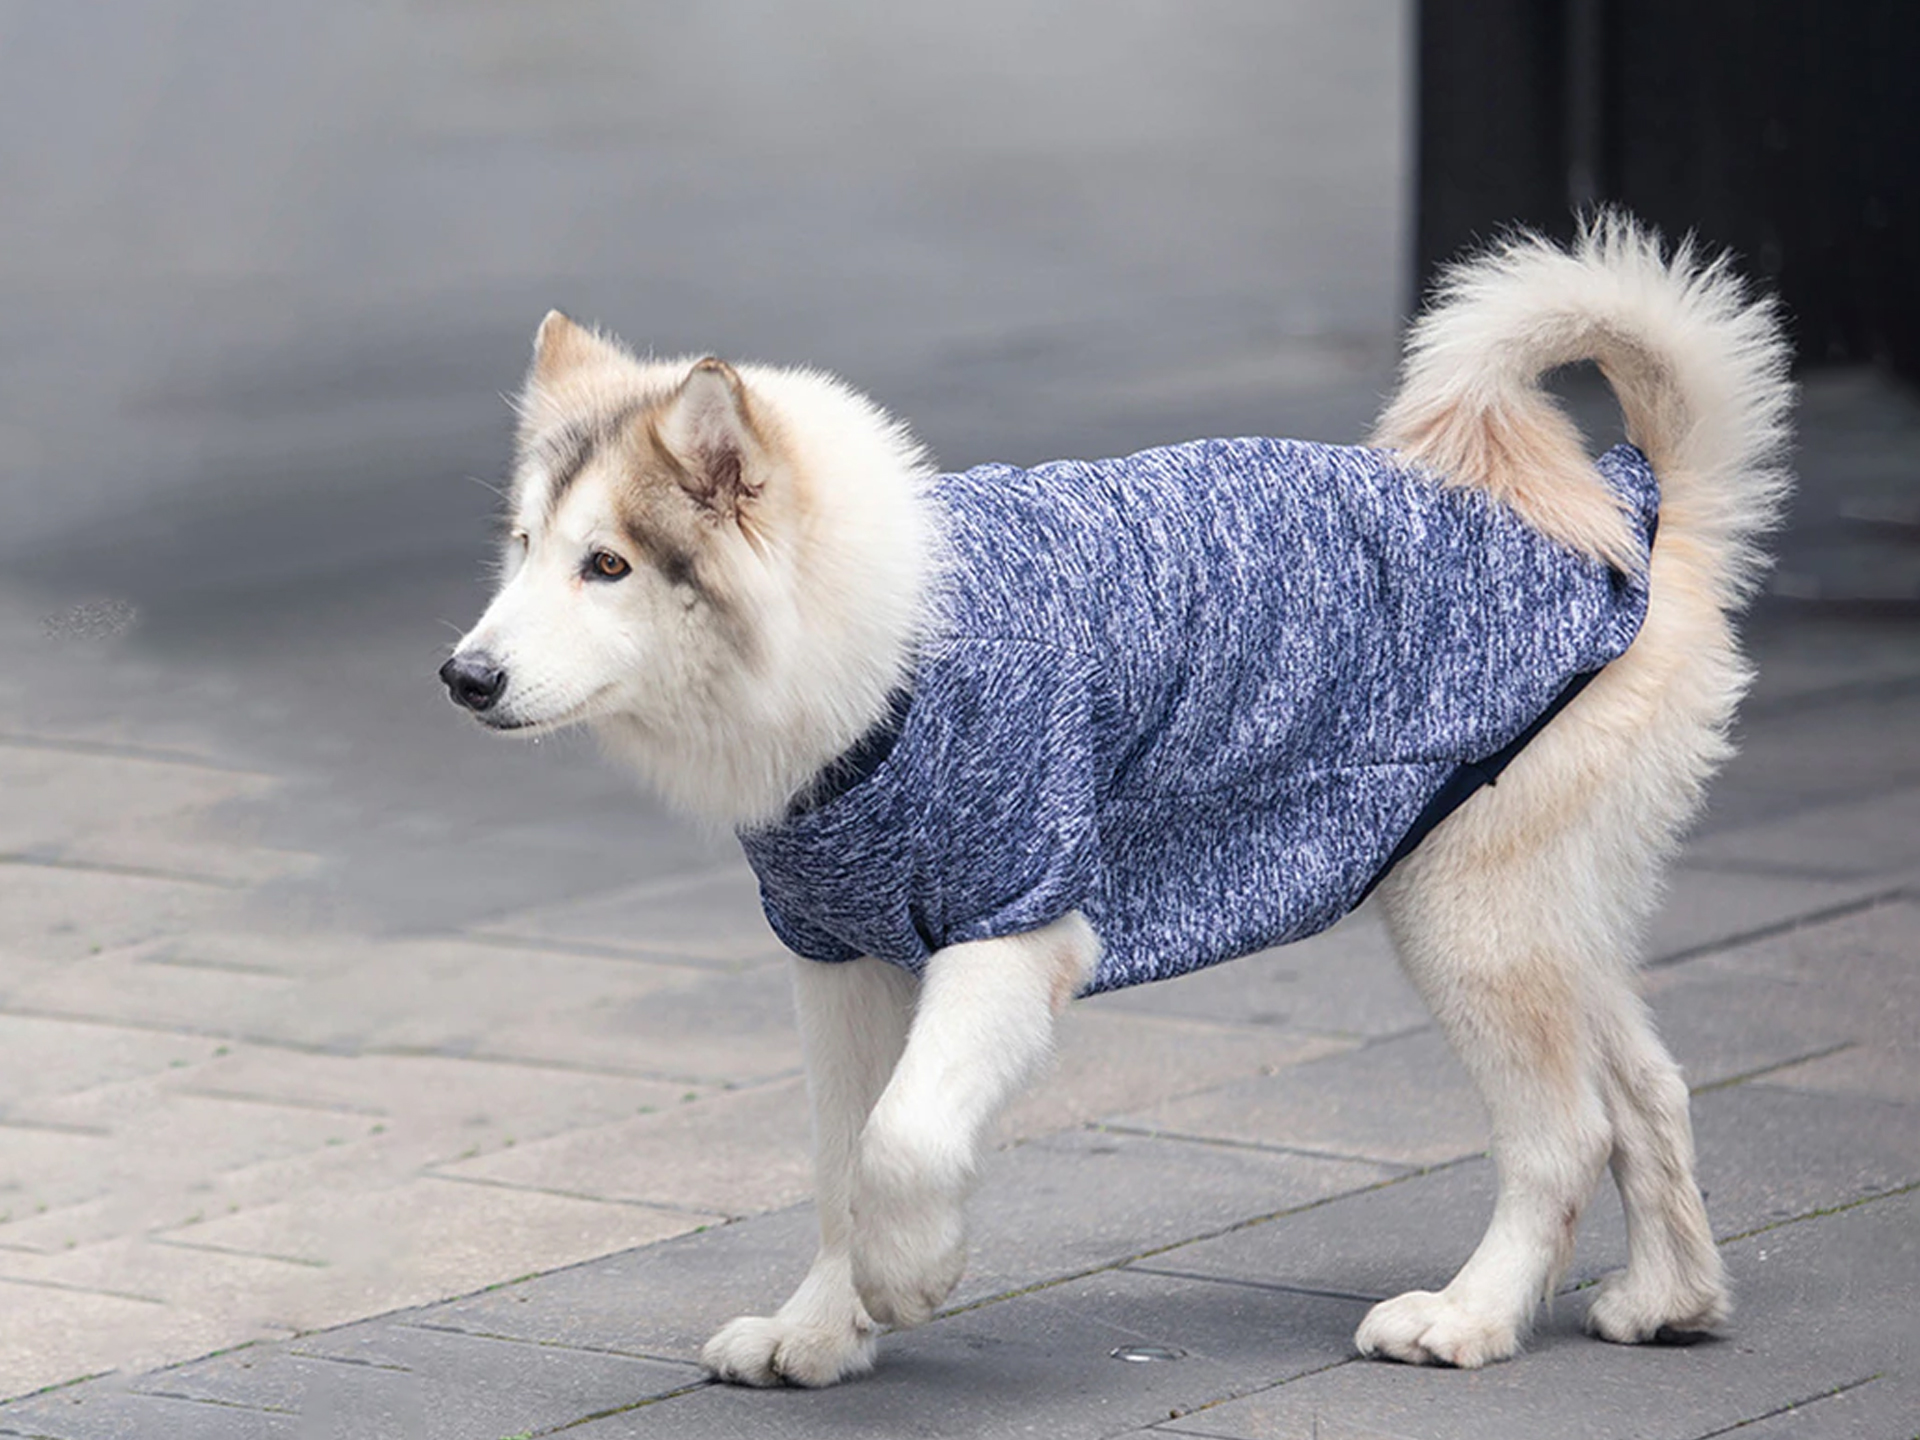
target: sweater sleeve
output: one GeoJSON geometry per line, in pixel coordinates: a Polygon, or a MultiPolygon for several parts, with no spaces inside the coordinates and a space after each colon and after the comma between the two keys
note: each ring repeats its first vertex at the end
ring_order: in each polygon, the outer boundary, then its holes
{"type": "Polygon", "coordinates": [[[776,936],[787,949],[803,959],[827,963],[842,963],[862,957],[859,949],[798,918],[791,918],[762,894],[762,909],[769,924],[776,936]]]}
{"type": "Polygon", "coordinates": [[[1000,639],[969,669],[973,682],[966,695],[949,697],[952,754],[944,768],[950,778],[933,800],[938,819],[923,840],[934,851],[940,896],[940,940],[949,945],[1036,929],[1087,903],[1099,868],[1093,724],[1088,676],[1075,655],[1051,644],[1000,639]]]}

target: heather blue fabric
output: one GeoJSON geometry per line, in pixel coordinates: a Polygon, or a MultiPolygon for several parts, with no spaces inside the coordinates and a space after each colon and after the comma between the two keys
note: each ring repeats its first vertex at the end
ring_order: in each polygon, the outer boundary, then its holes
{"type": "MultiPolygon", "coordinates": [[[[915,670],[911,702],[885,759],[853,787],[741,838],[774,930],[795,953],[827,963],[870,954],[915,970],[943,946],[1033,929],[1080,908],[1105,948],[1089,993],[1159,979],[1318,932],[1353,908],[1428,801],[1462,765],[1493,755],[1522,734],[1571,680],[1621,655],[1639,629],[1647,603],[1643,577],[1625,577],[1547,542],[1477,491],[1448,488],[1396,466],[1390,452],[1264,439],[1195,441],[1118,460],[982,467],[934,481],[954,559],[943,588],[945,625],[915,670]]],[[[1620,445],[1597,463],[1645,538],[1652,533],[1659,492],[1644,455],[1620,445]]]]}

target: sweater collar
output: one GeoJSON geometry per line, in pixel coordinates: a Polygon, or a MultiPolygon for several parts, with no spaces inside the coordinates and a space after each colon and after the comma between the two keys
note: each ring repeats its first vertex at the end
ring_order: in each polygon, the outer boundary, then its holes
{"type": "Polygon", "coordinates": [[[912,701],[912,691],[904,686],[889,693],[885,712],[877,722],[836,758],[825,765],[807,784],[802,786],[788,806],[785,819],[791,820],[832,803],[871,777],[887,761],[904,727],[912,701]]]}

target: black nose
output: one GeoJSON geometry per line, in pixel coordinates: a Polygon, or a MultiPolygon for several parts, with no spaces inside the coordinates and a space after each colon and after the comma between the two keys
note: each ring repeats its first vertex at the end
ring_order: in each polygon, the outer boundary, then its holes
{"type": "Polygon", "coordinates": [[[504,690],[507,679],[506,672],[497,666],[489,655],[480,652],[469,654],[457,654],[444,663],[438,673],[455,703],[477,713],[490,709],[504,690]]]}

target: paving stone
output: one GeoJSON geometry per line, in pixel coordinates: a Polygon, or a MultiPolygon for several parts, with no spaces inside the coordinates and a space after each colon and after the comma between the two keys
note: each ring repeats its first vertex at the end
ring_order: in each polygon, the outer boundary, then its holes
{"type": "Polygon", "coordinates": [[[170,1231],[157,1238],[174,1245],[305,1262],[310,1272],[261,1297],[264,1319],[302,1329],[345,1322],[372,1309],[427,1302],[527,1273],[658,1240],[713,1222],[715,1217],[424,1177],[379,1191],[316,1194],[170,1231]]]}
{"type": "Polygon", "coordinates": [[[699,1383],[705,1374],[696,1367],[547,1344],[540,1345],[416,1328],[401,1317],[300,1338],[285,1346],[244,1350],[180,1367],[136,1381],[133,1391],[292,1412],[325,1434],[347,1414],[370,1417],[384,1408],[394,1419],[415,1418],[414,1428],[381,1423],[341,1434],[341,1440],[488,1440],[554,1428],[699,1383]]]}
{"type": "Polygon", "coordinates": [[[1744,1278],[1744,1306],[1726,1340],[1682,1348],[1604,1346],[1558,1328],[1516,1362],[1473,1373],[1352,1362],[1165,1424],[1164,1432],[1263,1440],[1312,1436],[1316,1417],[1325,1416],[1385,1433],[1431,1440],[1634,1435],[1687,1440],[1723,1431],[1886,1371],[1909,1385],[1920,1337],[1911,1323],[1912,1288],[1920,1277],[1920,1196],[1905,1194],[1775,1230],[1729,1246],[1729,1260],[1744,1278]]]}
{"type": "MultiPolygon", "coordinates": [[[[951,1303],[961,1304],[1116,1262],[1195,1233],[1376,1183],[1390,1172],[1371,1166],[1088,1132],[1023,1145],[992,1158],[974,1203],[970,1265],[951,1303]]],[[[426,1313],[426,1322],[479,1332],[692,1359],[713,1331],[737,1314],[769,1313],[793,1290],[811,1260],[817,1236],[810,1207],[797,1207],[441,1306],[426,1313]]]]}
{"type": "Polygon", "coordinates": [[[943,1319],[887,1340],[879,1370],[861,1381],[826,1391],[756,1391],[716,1386],[595,1422],[567,1433],[591,1440],[641,1437],[876,1435],[997,1437],[1040,1434],[1060,1440],[1107,1435],[1170,1416],[1225,1393],[1328,1364],[1340,1358],[1361,1309],[1350,1302],[1161,1277],[1103,1275],[943,1319]],[[1168,1345],[1185,1352],[1180,1359],[1132,1363],[1113,1357],[1115,1348],[1168,1345]]]}
{"type": "MultiPolygon", "coordinates": [[[[1167,1251],[1139,1263],[1143,1268],[1381,1298],[1406,1290],[1440,1288],[1472,1252],[1492,1212],[1495,1187],[1490,1161],[1477,1159],[1334,1200],[1324,1205],[1167,1251]]],[[[1694,1110],[1699,1175],[1715,1234],[1725,1237],[1920,1182],[1920,1114],[1872,1101],[1797,1093],[1771,1086],[1743,1085],[1696,1096],[1694,1110]]],[[[1619,1205],[1610,1183],[1603,1180],[1582,1222],[1568,1284],[1577,1285],[1625,1264],[1625,1240],[1619,1205]]]]}
{"type": "Polygon", "coordinates": [[[1920,1435],[1920,1376],[1910,1370],[1897,1374],[1885,1374],[1841,1392],[1815,1396],[1796,1403],[1767,1418],[1747,1423],[1737,1432],[1738,1440],[1868,1440],[1868,1436],[1889,1440],[1912,1440],[1920,1435]]]}
{"type": "Polygon", "coordinates": [[[1767,1078],[1769,1084],[1795,1089],[1873,1098],[1920,1108],[1920,1037],[1913,1042],[1905,1044],[1895,1041],[1857,1045],[1844,1051],[1772,1072],[1767,1078]]]}
{"type": "Polygon", "coordinates": [[[479,1143],[491,1149],[500,1135],[523,1142],[554,1132],[681,1103],[689,1088],[683,1084],[518,1063],[432,1055],[339,1055],[306,1053],[239,1045],[191,1067],[171,1070],[163,1083],[170,1092],[215,1098],[335,1109],[387,1122],[390,1131],[409,1125],[468,1137],[460,1144],[479,1143]]]}
{"type": "Polygon", "coordinates": [[[679,970],[657,987],[636,988],[565,1009],[541,1010],[516,1019],[505,1017],[484,1037],[486,1054],[585,1064],[681,1078],[693,1084],[751,1082],[797,1073],[802,1063],[792,1012],[787,964],[781,963],[719,976],[679,970]]]}
{"type": "Polygon", "coordinates": [[[1725,994],[1749,1013],[1753,1026],[1798,1028],[1810,1036],[1822,1031],[1863,1043],[1881,1042],[1905,1049],[1920,1035],[1920,973],[1911,960],[1920,945],[1920,905],[1905,901],[1888,903],[1705,956],[1652,976],[1662,1005],[1666,992],[1713,977],[1739,977],[1754,982],[1747,992],[1731,986],[1725,994]]]}
{"type": "Polygon", "coordinates": [[[191,1440],[338,1440],[352,1440],[372,1425],[412,1423],[416,1416],[387,1409],[376,1415],[359,1414],[339,1417],[342,1427],[316,1428],[293,1415],[189,1400],[132,1395],[88,1388],[0,1406],[0,1435],[28,1437],[32,1440],[147,1440],[151,1437],[191,1436],[191,1440]]]}
{"type": "Polygon", "coordinates": [[[0,936],[4,936],[9,950],[28,957],[72,961],[109,948],[132,944],[213,921],[233,911],[236,896],[226,889],[199,883],[58,866],[0,862],[0,936]]]}
{"type": "Polygon", "coordinates": [[[281,1261],[183,1250],[131,1237],[48,1257],[0,1253],[0,1396],[19,1394],[109,1367],[135,1371],[198,1356],[220,1347],[291,1334],[293,1327],[268,1318],[280,1286],[312,1281],[311,1271],[281,1261]]]}
{"type": "Polygon", "coordinates": [[[1847,1203],[1920,1182],[1920,1109],[1873,1100],[1796,1091],[1766,1083],[1753,1083],[1697,1097],[1695,1107],[1700,1179],[1717,1234],[1726,1235],[1763,1223],[1847,1203]]]}
{"type": "Polygon", "coordinates": [[[322,857],[311,853],[256,843],[233,833],[236,823],[223,811],[207,815],[123,825],[108,831],[91,833],[62,848],[57,857],[63,861],[106,870],[124,870],[191,877],[237,891],[318,873],[326,865],[322,857]]]}
{"type": "Polygon", "coordinates": [[[783,959],[786,953],[768,927],[759,902],[757,881],[738,858],[724,868],[637,885],[630,888],[509,915],[480,928],[480,932],[513,939],[583,944],[646,955],[664,955],[728,965],[783,959]]]}
{"type": "Polygon", "coordinates": [[[802,1206],[695,1233],[507,1284],[482,1293],[427,1307],[413,1321],[459,1331],[690,1361],[716,1329],[737,1314],[770,1313],[801,1280],[813,1255],[818,1233],[812,1208],[802,1206]]]}
{"type": "MultiPolygon", "coordinates": [[[[173,1356],[149,1343],[150,1331],[167,1324],[166,1305],[155,1299],[25,1283],[0,1274],[0,1397],[19,1395],[100,1372],[102,1352],[125,1356],[128,1365],[158,1364],[173,1356]]],[[[207,1347],[225,1342],[225,1331],[202,1326],[187,1343],[207,1347]]],[[[6,1433],[9,1410],[0,1405],[0,1434],[6,1433]]]]}
{"type": "Polygon", "coordinates": [[[803,1083],[797,1079],[712,1096],[606,1124],[575,1129],[549,1139],[435,1169],[439,1175],[702,1211],[715,1215],[742,1216],[779,1208],[806,1198],[812,1187],[807,1102],[803,1083]]]}
{"type": "Polygon", "coordinates": [[[1852,696],[1893,686],[1907,686],[1920,677],[1920,650],[1907,627],[1809,618],[1794,626],[1765,625],[1749,639],[1759,664],[1756,682],[1742,709],[1751,725],[1813,706],[1846,703],[1852,696]]]}
{"type": "Polygon", "coordinates": [[[1690,860],[1701,864],[1740,861],[1805,876],[1871,874],[1887,868],[1863,840],[1850,836],[1845,817],[1879,816],[1893,823],[1877,833],[1905,849],[1913,832],[1900,833],[1897,816],[1910,812],[1914,788],[1920,785],[1920,749],[1910,742],[1919,705],[1909,685],[1898,682],[1841,692],[1826,701],[1750,716],[1735,736],[1740,751],[1712,787],[1706,824],[1689,848],[1690,860]]]}
{"type": "Polygon", "coordinates": [[[791,1071],[798,1063],[784,966],[732,976],[711,976],[683,967],[448,940],[362,941],[340,942],[352,954],[348,963],[307,976],[241,970],[226,962],[194,965],[171,942],[75,959],[15,989],[12,1009],[353,1053],[374,1048],[522,1059],[689,1078],[745,1079],[791,1071]]]}
{"type": "Polygon", "coordinates": [[[1436,1029],[1428,1029],[1291,1067],[1272,1077],[1248,1081],[1110,1118],[1114,1127],[1248,1144],[1295,1148],[1406,1165],[1432,1165],[1482,1151],[1488,1142],[1484,1114],[1467,1076],[1436,1029]]]}
{"type": "MultiPolygon", "coordinates": [[[[161,1077],[145,1077],[25,1105],[20,1120],[0,1128],[0,1193],[17,1190],[16,1220],[0,1228],[0,1243],[52,1250],[77,1239],[59,1212],[73,1203],[107,1195],[120,1216],[104,1234],[182,1222],[198,1206],[183,1197],[226,1168],[316,1149],[359,1135],[365,1126],[359,1118],[315,1107],[299,1107],[170,1093],[161,1077]],[[71,1168],[44,1170],[35,1161],[50,1149],[71,1149],[71,1168]],[[49,1127],[40,1133],[15,1128],[28,1123],[49,1127]]],[[[83,1239],[99,1238],[97,1225],[83,1239]]]]}
{"type": "Polygon", "coordinates": [[[1401,1033],[1430,1022],[1431,1014],[1403,976],[1376,906],[1368,906],[1318,936],[1174,979],[1095,997],[1085,1004],[1093,1009],[1253,1024],[1267,1024],[1371,1038],[1401,1033]]]}
{"type": "Polygon", "coordinates": [[[127,1029],[121,1026],[0,1014],[0,1118],[10,1114],[24,1102],[115,1083],[209,1059],[216,1046],[199,1038],[127,1029]]]}
{"type": "Polygon", "coordinates": [[[1378,1184],[1398,1172],[1379,1165],[1096,1131],[1068,1132],[993,1156],[971,1210],[974,1245],[968,1269],[951,1303],[960,1304],[1122,1260],[1189,1237],[1378,1184]]]}
{"type": "Polygon", "coordinates": [[[159,818],[174,819],[263,791],[274,783],[268,776],[177,762],[163,762],[130,756],[0,743],[0,790],[9,800],[0,817],[0,854],[30,853],[41,856],[64,856],[90,836],[123,830],[131,823],[159,818]]]}
{"type": "Polygon", "coordinates": [[[1100,1009],[1091,1003],[1071,1007],[1062,1018],[1054,1063],[1008,1111],[1000,1130],[1007,1138],[1033,1138],[1235,1081],[1274,1073],[1301,1062],[1350,1048],[1351,1041],[1264,1024],[1234,1025],[1100,1009]]]}
{"type": "MultiPolygon", "coordinates": [[[[1910,759],[1895,772],[1881,768],[1869,757],[1860,792],[1871,798],[1854,798],[1762,824],[1710,833],[1696,840],[1687,851],[1693,864],[1747,867],[1763,873],[1772,870],[1787,875],[1862,878],[1897,876],[1920,868],[1920,785],[1920,758],[1910,759]]],[[[1910,712],[1898,722],[1903,728],[1896,741],[1882,735],[1874,749],[1883,753],[1890,743],[1903,752],[1920,750],[1910,739],[1913,718],[1910,712]]]]}
{"type": "Polygon", "coordinates": [[[1684,864],[1672,871],[1670,888],[1653,917],[1645,952],[1648,959],[1662,960],[1852,903],[1876,891],[1874,881],[1840,881],[1712,870],[1684,864]]]}
{"type": "Polygon", "coordinates": [[[1645,978],[1658,1032],[1682,1068],[1688,1084],[1696,1088],[1759,1072],[1853,1043],[1860,1033],[1858,1018],[1835,1008],[1783,1005],[1782,985],[1772,979],[1705,965],[1683,965],[1670,970],[1650,970],[1645,978]]]}

